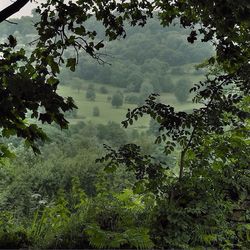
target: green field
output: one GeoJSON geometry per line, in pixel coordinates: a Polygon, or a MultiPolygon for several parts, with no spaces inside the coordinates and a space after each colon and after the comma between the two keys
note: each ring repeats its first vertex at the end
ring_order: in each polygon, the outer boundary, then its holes
{"type": "MultiPolygon", "coordinates": [[[[73,124],[77,123],[79,121],[90,121],[96,124],[106,124],[110,121],[113,121],[119,123],[125,118],[128,109],[132,109],[136,107],[136,105],[133,105],[124,103],[122,107],[118,108],[112,107],[111,103],[107,101],[107,97],[112,95],[117,89],[115,88],[109,88],[109,94],[103,94],[96,92],[96,97],[95,101],[90,101],[85,98],[86,93],[86,89],[83,88],[82,90],[78,91],[70,87],[64,86],[60,86],[59,93],[64,96],[69,96],[73,97],[78,108],[77,113],[77,119],[69,119],[70,123],[73,124]],[[93,107],[98,107],[100,111],[100,116],[96,117],[93,116],[93,107]]],[[[148,127],[149,120],[150,119],[146,117],[139,120],[135,125],[136,128],[148,127]]],[[[83,86],[87,85],[83,80],[83,86]]],[[[99,89],[96,87],[100,84],[95,84],[96,89],[99,89]]]]}
{"type": "MultiPolygon", "coordinates": [[[[77,113],[77,118],[69,119],[70,123],[74,124],[80,121],[90,121],[96,124],[106,124],[110,121],[113,121],[119,123],[124,120],[128,109],[132,109],[136,107],[136,105],[124,103],[122,107],[118,108],[112,107],[111,103],[107,100],[108,96],[112,96],[117,90],[123,91],[123,89],[101,84],[87,82],[89,81],[82,80],[82,86],[80,90],[74,89],[69,86],[64,85],[59,88],[58,92],[63,96],[68,97],[68,96],[73,97],[78,108],[77,113]],[[93,84],[95,89],[96,97],[95,101],[90,101],[86,99],[86,91],[89,84],[93,84]],[[97,117],[93,116],[93,107],[98,107],[100,111],[100,116],[97,117]],[[108,94],[103,94],[99,92],[100,86],[105,86],[108,90],[108,94]]],[[[191,100],[192,98],[190,97],[189,101],[185,103],[179,103],[175,98],[174,94],[170,93],[160,93],[160,100],[164,103],[172,105],[177,109],[175,110],[184,111],[191,110],[194,106],[191,100]]],[[[142,117],[131,127],[139,129],[144,129],[148,127],[149,123],[149,117],[142,117]]],[[[195,77],[191,80],[197,81],[195,77]]],[[[178,80],[179,76],[176,76],[176,80],[178,80]]],[[[123,94],[126,96],[126,93],[123,94]]]]}

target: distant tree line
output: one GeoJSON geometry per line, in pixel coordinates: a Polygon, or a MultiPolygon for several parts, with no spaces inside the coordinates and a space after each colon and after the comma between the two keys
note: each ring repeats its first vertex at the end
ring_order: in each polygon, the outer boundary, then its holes
{"type": "MultiPolygon", "coordinates": [[[[176,87],[172,79],[172,75],[180,75],[185,73],[185,64],[198,63],[212,55],[212,47],[207,44],[196,43],[192,44],[187,43],[186,39],[188,31],[179,27],[178,25],[172,25],[166,29],[162,27],[156,19],[151,19],[143,29],[139,27],[127,27],[127,38],[121,43],[117,40],[107,47],[107,57],[103,56],[104,61],[113,65],[111,66],[107,64],[101,65],[96,63],[93,59],[86,56],[80,55],[79,65],[74,73],[70,72],[65,69],[61,69],[61,83],[66,83],[71,85],[79,91],[81,84],[81,79],[88,80],[99,83],[125,88],[125,92],[136,92],[141,94],[141,90],[145,87],[145,79],[148,84],[152,85],[150,93],[175,92],[176,87]]],[[[33,41],[32,34],[36,33],[34,29],[30,29],[31,25],[37,17],[35,12],[33,17],[24,17],[20,20],[15,20],[19,25],[11,25],[3,22],[0,26],[2,34],[16,33],[21,42],[26,43],[33,41]]],[[[103,39],[103,29],[100,24],[95,19],[91,19],[86,23],[89,28],[95,28],[98,34],[98,39],[103,39]]],[[[89,99],[94,100],[95,98],[92,90],[88,90],[89,99]]],[[[69,55],[74,52],[66,51],[69,55]]],[[[198,74],[202,72],[197,71],[193,73],[198,74]]],[[[176,92],[182,93],[182,89],[176,92]]],[[[177,98],[179,101],[179,94],[177,93],[177,98]]],[[[141,95],[141,99],[145,99],[141,95]]]]}

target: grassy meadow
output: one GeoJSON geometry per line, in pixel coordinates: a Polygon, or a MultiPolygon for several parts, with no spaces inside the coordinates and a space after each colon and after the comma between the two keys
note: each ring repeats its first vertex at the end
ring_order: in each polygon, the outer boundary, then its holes
{"type": "MultiPolygon", "coordinates": [[[[58,91],[61,95],[67,97],[69,96],[73,98],[78,108],[77,113],[77,117],[73,118],[69,118],[70,124],[75,124],[80,121],[92,122],[95,124],[106,124],[110,121],[114,122],[119,123],[124,120],[128,109],[136,108],[137,105],[133,104],[129,104],[124,102],[122,106],[118,108],[112,107],[111,102],[108,98],[112,96],[115,92],[119,91],[123,92],[124,89],[117,87],[96,83],[90,81],[82,80],[81,88],[77,89],[75,88],[71,88],[72,84],[61,85],[58,91]],[[89,85],[93,85],[95,92],[96,96],[95,101],[91,101],[86,98],[86,92],[89,85]],[[100,114],[99,116],[93,116],[93,107],[98,107],[100,114]],[[107,94],[100,93],[100,87],[104,87],[108,90],[107,94]]],[[[178,101],[173,93],[160,93],[160,99],[163,103],[173,105],[177,111],[187,111],[193,109],[195,104],[192,101],[192,97],[191,94],[187,102],[181,103],[178,101]]],[[[144,129],[148,128],[150,118],[145,116],[141,118],[132,126],[130,128],[140,129],[144,129]]],[[[193,74],[186,74],[184,75],[172,75],[173,82],[177,82],[181,78],[186,77],[190,79],[194,84],[200,80],[200,76],[197,76],[193,74]]],[[[124,100],[126,96],[131,93],[124,93],[124,100]]],[[[132,93],[137,95],[139,93],[132,93]]]]}

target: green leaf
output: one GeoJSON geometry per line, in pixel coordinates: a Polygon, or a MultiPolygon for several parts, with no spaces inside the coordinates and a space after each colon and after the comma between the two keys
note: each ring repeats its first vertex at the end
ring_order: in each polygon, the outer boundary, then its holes
{"type": "Polygon", "coordinates": [[[74,31],[75,33],[76,34],[82,36],[84,35],[86,31],[84,27],[82,26],[78,27],[76,27],[74,31]]]}
{"type": "Polygon", "coordinates": [[[75,72],[73,71],[75,71],[76,63],[76,58],[68,58],[67,61],[66,67],[69,67],[71,71],[75,72]]]}

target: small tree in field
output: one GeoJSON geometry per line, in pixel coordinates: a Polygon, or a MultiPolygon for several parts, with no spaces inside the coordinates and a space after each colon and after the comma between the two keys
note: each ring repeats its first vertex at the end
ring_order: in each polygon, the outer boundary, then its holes
{"type": "Polygon", "coordinates": [[[73,77],[71,82],[71,86],[72,88],[77,90],[77,91],[79,94],[82,87],[82,82],[83,82],[80,78],[76,77],[73,77]]]}
{"type": "Polygon", "coordinates": [[[190,81],[191,80],[180,79],[182,80],[179,80],[176,84],[175,90],[174,93],[178,101],[182,103],[187,102],[189,95],[189,91],[192,85],[190,81]]]}
{"type": "Polygon", "coordinates": [[[101,86],[99,90],[100,92],[100,93],[104,94],[108,94],[108,90],[105,86],[101,86]]]}
{"type": "Polygon", "coordinates": [[[112,97],[112,98],[111,102],[112,106],[117,108],[122,106],[123,104],[123,94],[120,92],[116,92],[112,97]]]}
{"type": "Polygon", "coordinates": [[[139,105],[143,105],[145,101],[145,100],[148,96],[154,92],[153,85],[151,84],[149,79],[146,79],[142,84],[140,88],[140,93],[138,103],[139,105]]]}
{"type": "Polygon", "coordinates": [[[96,96],[94,88],[92,85],[89,85],[86,92],[86,99],[87,99],[91,101],[95,101],[96,96]]]}
{"type": "Polygon", "coordinates": [[[93,116],[96,117],[100,116],[100,111],[98,107],[96,105],[93,109],[93,116]]]}

